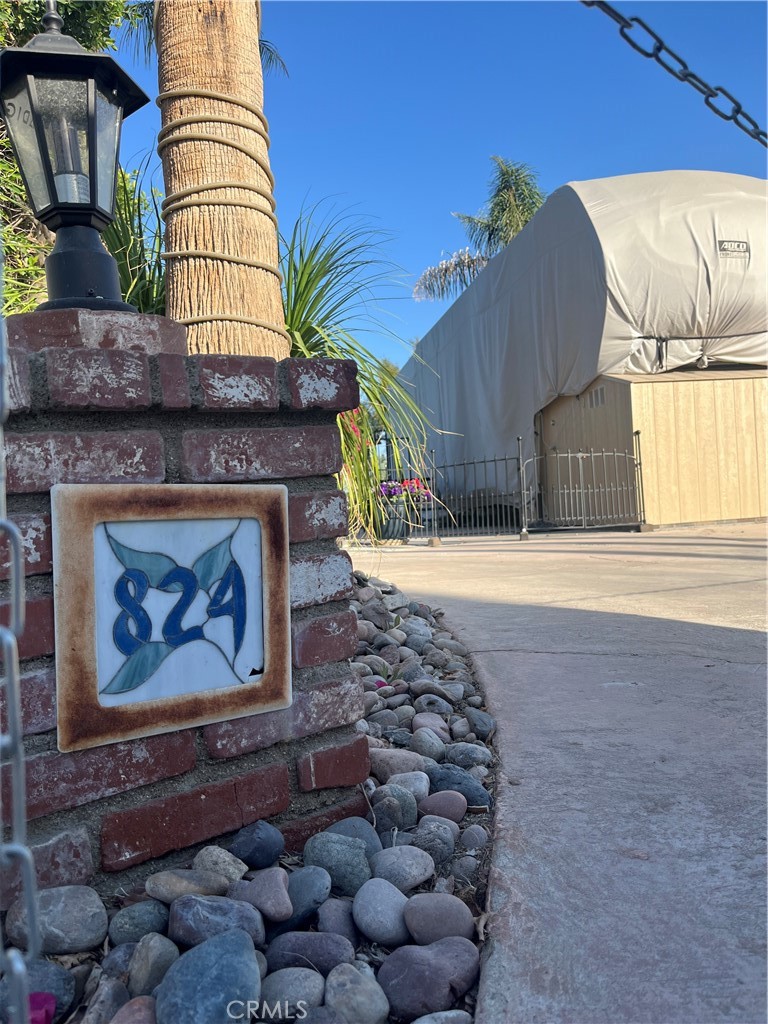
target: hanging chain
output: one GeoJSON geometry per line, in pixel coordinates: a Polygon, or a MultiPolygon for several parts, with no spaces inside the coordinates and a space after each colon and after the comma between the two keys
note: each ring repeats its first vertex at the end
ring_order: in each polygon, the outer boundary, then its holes
{"type": "Polygon", "coordinates": [[[604,0],[580,0],[585,6],[597,8],[619,25],[619,33],[632,48],[645,57],[653,59],[679,81],[687,83],[703,96],[706,106],[721,119],[732,122],[749,136],[768,148],[766,133],[753,118],[744,111],[740,102],[722,86],[713,87],[690,69],[684,60],[671,50],[658,35],[638,17],[627,18],[604,0]]]}
{"type": "MultiPolygon", "coordinates": [[[[5,459],[3,427],[8,412],[7,359],[5,319],[0,314],[0,536],[6,539],[10,565],[10,613],[8,626],[0,626],[0,690],[5,696],[5,721],[0,724],[0,765],[6,765],[10,776],[11,811],[7,821],[0,797],[0,872],[6,876],[18,870],[27,923],[28,938],[26,955],[16,948],[6,947],[4,932],[0,928],[0,972],[6,977],[10,1024],[27,1024],[29,1017],[29,988],[27,966],[30,961],[40,956],[40,938],[37,926],[36,884],[34,862],[27,844],[26,827],[25,766],[20,707],[18,651],[17,640],[24,627],[24,576],[21,538],[17,527],[6,518],[5,486],[5,459]]],[[[3,253],[0,245],[0,299],[2,294],[3,253]]]]}

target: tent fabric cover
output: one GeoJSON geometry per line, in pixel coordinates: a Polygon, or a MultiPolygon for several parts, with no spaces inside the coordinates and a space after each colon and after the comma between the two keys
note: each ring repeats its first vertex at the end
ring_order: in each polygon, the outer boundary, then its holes
{"type": "Polygon", "coordinates": [[[579,394],[602,373],[653,374],[688,365],[726,362],[764,365],[768,360],[766,233],[768,202],[765,181],[736,174],[695,171],[664,171],[569,183],[555,191],[525,228],[476,278],[420,343],[400,375],[435,428],[451,433],[429,433],[438,465],[516,454],[520,434],[526,459],[534,454],[534,415],[558,396],[579,394]]]}

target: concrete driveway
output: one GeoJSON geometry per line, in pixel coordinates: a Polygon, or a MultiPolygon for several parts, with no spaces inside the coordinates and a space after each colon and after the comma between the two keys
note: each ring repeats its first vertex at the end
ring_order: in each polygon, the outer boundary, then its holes
{"type": "Polygon", "coordinates": [[[644,534],[615,533],[535,535],[527,544],[511,537],[452,540],[435,549],[413,542],[405,548],[352,551],[355,567],[390,579],[409,595],[445,609],[446,621],[471,651],[498,727],[497,744],[503,769],[498,786],[497,831],[492,872],[491,928],[475,1024],[712,1024],[765,1022],[765,765],[765,529],[760,524],[644,534]]]}

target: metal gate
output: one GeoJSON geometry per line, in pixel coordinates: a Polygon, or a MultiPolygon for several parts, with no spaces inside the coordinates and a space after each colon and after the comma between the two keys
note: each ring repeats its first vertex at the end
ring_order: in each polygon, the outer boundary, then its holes
{"type": "Polygon", "coordinates": [[[591,529],[642,524],[644,520],[639,438],[636,434],[634,452],[616,450],[549,452],[524,460],[522,456],[522,438],[518,438],[518,454],[468,462],[436,465],[433,451],[425,459],[427,471],[423,479],[404,481],[409,496],[403,502],[402,518],[409,524],[411,536],[471,536],[527,533],[531,531],[569,528],[591,529]]]}

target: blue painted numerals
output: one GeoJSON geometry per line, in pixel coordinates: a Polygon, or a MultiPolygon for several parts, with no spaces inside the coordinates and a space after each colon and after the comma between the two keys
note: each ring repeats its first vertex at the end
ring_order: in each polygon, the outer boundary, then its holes
{"type": "MultiPolygon", "coordinates": [[[[113,636],[116,647],[126,656],[131,656],[143,645],[150,642],[153,627],[150,617],[143,605],[150,588],[150,581],[146,573],[139,569],[126,569],[116,582],[114,589],[115,600],[121,609],[113,624],[113,636]]],[[[159,591],[179,593],[178,599],[166,617],[161,628],[163,638],[170,647],[177,648],[192,641],[205,639],[203,623],[184,628],[182,622],[201,589],[198,580],[192,569],[176,566],[164,575],[157,584],[159,591]]],[[[231,560],[208,603],[206,610],[206,620],[231,616],[233,629],[234,653],[238,653],[243,643],[246,617],[246,594],[243,574],[238,564],[231,560]]]]}

